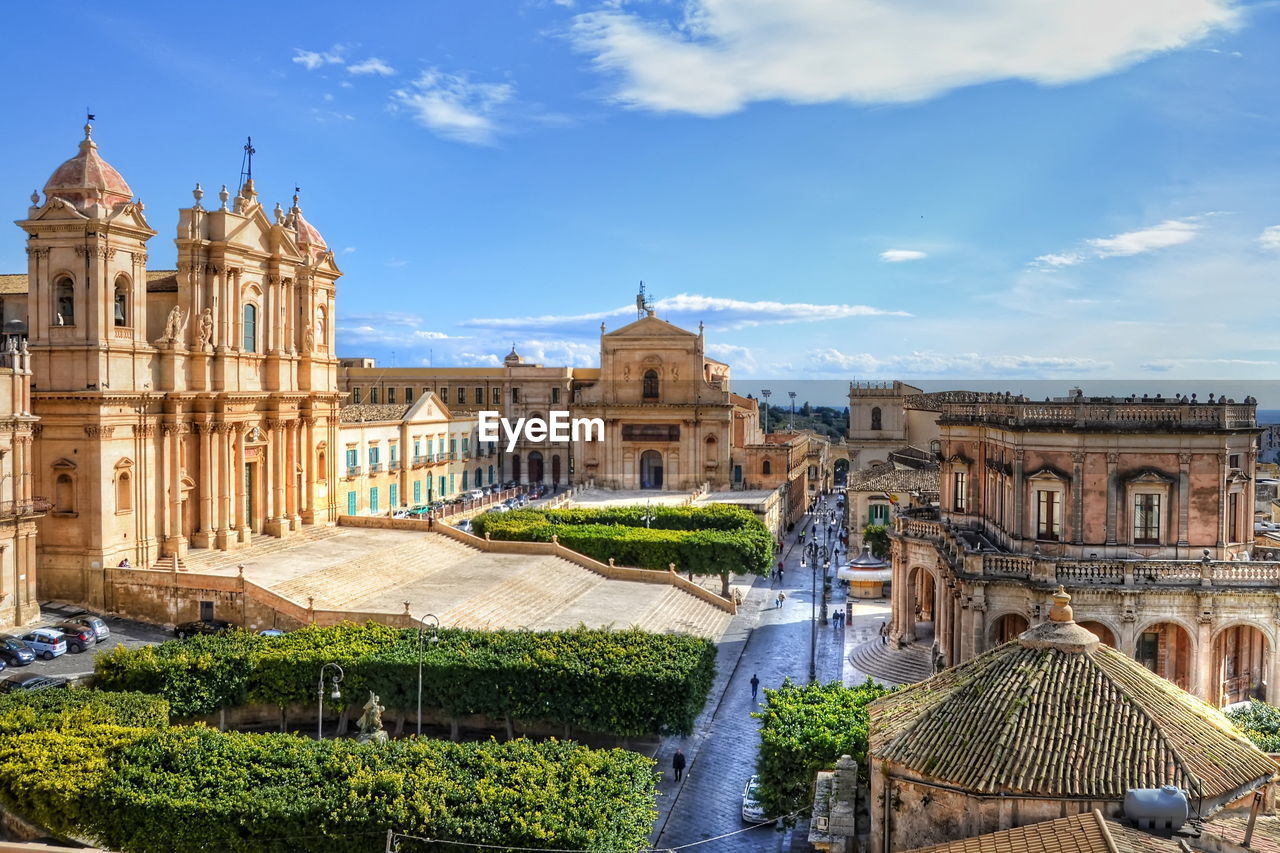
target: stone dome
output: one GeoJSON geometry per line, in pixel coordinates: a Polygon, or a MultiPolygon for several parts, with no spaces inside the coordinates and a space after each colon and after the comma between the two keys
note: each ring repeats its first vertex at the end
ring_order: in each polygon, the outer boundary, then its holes
{"type": "Polygon", "coordinates": [[[290,211],[289,223],[293,226],[298,236],[298,242],[302,246],[317,254],[322,254],[328,249],[327,244],[320,233],[304,216],[298,204],[299,196],[295,193],[290,211]]]}
{"type": "Polygon", "coordinates": [[[79,145],[79,152],[59,166],[44,185],[45,198],[57,197],[88,202],[100,200],[110,206],[133,199],[133,192],[121,174],[98,155],[97,146],[91,137],[92,127],[88,123],[84,127],[85,136],[79,145]]]}

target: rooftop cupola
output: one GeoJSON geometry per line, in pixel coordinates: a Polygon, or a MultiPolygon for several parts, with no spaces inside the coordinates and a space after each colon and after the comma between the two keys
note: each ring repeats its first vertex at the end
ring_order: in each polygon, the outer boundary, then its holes
{"type": "Polygon", "coordinates": [[[120,173],[99,155],[97,145],[92,138],[92,125],[87,122],[84,126],[84,137],[79,144],[78,153],[58,166],[44,186],[45,199],[56,197],[70,201],[83,210],[90,205],[99,204],[110,210],[120,204],[129,202],[133,197],[132,190],[120,173]]]}

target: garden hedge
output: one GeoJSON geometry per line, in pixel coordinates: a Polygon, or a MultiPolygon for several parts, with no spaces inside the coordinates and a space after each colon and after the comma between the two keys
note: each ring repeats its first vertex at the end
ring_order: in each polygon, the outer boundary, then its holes
{"type": "Polygon", "coordinates": [[[679,572],[722,576],[727,596],[728,577],[735,573],[767,574],[773,559],[774,538],[753,512],[741,507],[718,504],[702,507],[626,506],[597,509],[520,510],[504,513],[487,512],[471,520],[474,534],[500,540],[551,542],[553,535],[565,546],[605,563],[612,557],[618,565],[664,570],[674,563],[679,572]]]}
{"type": "Polygon", "coordinates": [[[1248,704],[1226,712],[1226,716],[1239,728],[1248,739],[1265,752],[1274,753],[1280,752],[1280,708],[1255,700],[1250,700],[1248,704]]]}
{"type": "MultiPolygon", "coordinates": [[[[295,735],[222,733],[202,726],[169,728],[155,723],[163,705],[96,691],[69,691],[66,706],[33,704],[0,709],[0,718],[10,723],[28,713],[28,728],[0,728],[0,798],[8,808],[62,836],[84,839],[123,853],[179,853],[214,850],[278,853],[383,850],[387,829],[440,841],[571,850],[627,851],[644,848],[655,815],[656,776],[652,759],[625,750],[595,750],[562,741],[533,742],[526,740],[462,744],[415,738],[363,745],[349,740],[317,741],[295,735]]],[[[401,851],[458,851],[458,844],[404,842],[401,851]]]]}
{"type": "MultiPolygon", "coordinates": [[[[581,628],[556,632],[439,630],[439,641],[423,646],[423,707],[457,717],[476,714],[497,718],[540,720],[588,731],[630,736],[652,733],[689,733],[707,698],[714,675],[715,647],[709,640],[689,636],[581,628]]],[[[328,661],[343,666],[342,701],[363,702],[368,690],[375,691],[387,708],[411,711],[417,706],[418,632],[376,624],[346,624],[329,628],[307,627],[272,639],[238,631],[131,649],[119,647],[97,658],[95,685],[105,690],[130,690],[163,695],[176,716],[187,717],[252,703],[287,705],[315,702],[319,668],[328,661]]]]}
{"type": "Polygon", "coordinates": [[[755,770],[760,777],[757,798],[768,814],[782,816],[808,810],[811,806],[817,771],[834,769],[837,760],[846,753],[859,763],[859,774],[865,774],[868,727],[866,704],[893,691],[868,679],[863,684],[850,688],[838,683],[796,685],[787,680],[779,689],[765,689],[766,702],[762,711],[752,714],[762,721],[760,732],[761,741],[755,770]]]}

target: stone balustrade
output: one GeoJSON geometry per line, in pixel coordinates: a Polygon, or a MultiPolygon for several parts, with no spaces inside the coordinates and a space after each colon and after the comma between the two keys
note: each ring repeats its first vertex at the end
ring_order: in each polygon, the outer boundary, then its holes
{"type": "Polygon", "coordinates": [[[1157,426],[1165,429],[1246,428],[1256,426],[1256,407],[1252,404],[1239,404],[1226,402],[1204,403],[1182,403],[1172,400],[1095,402],[1087,400],[1080,402],[1039,402],[1011,400],[1002,402],[991,401],[947,403],[939,423],[992,423],[1010,426],[1107,426],[1128,429],[1157,426]]]}

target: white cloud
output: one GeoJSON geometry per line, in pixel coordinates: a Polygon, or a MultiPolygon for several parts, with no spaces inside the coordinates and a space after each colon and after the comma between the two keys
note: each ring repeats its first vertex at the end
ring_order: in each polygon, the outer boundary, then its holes
{"type": "Polygon", "coordinates": [[[748,347],[724,343],[706,343],[705,349],[710,355],[729,364],[736,370],[756,370],[757,364],[753,351],[748,347]]]}
{"type": "Polygon", "coordinates": [[[392,258],[384,262],[384,266],[389,268],[398,269],[407,266],[409,262],[407,260],[392,258]]]}
{"type": "Polygon", "coordinates": [[[1091,372],[1109,368],[1111,363],[1088,358],[1023,355],[982,355],[971,352],[946,353],[927,351],[917,351],[903,355],[880,356],[865,352],[845,353],[833,348],[815,350],[809,354],[807,367],[821,373],[893,374],[898,376],[965,375],[972,377],[987,377],[993,375],[1032,375],[1091,372]]]}
{"type": "Polygon", "coordinates": [[[340,45],[336,45],[328,51],[308,51],[295,48],[293,62],[301,65],[310,72],[327,65],[342,64],[345,60],[343,56],[344,48],[340,45]]]}
{"type": "Polygon", "coordinates": [[[466,76],[428,69],[406,87],[392,91],[391,109],[406,111],[420,124],[443,138],[475,144],[490,144],[499,130],[496,118],[502,106],[512,100],[515,90],[511,84],[473,83],[466,76]]]}
{"type": "Polygon", "coordinates": [[[575,16],[570,35],[576,48],[590,56],[596,69],[618,77],[617,100],[631,107],[714,116],[733,112],[754,101],[896,103],[919,101],[965,86],[1011,79],[1055,86],[1094,78],[1197,41],[1213,31],[1234,26],[1240,17],[1233,0],[1077,0],[1071,3],[1028,3],[1021,0],[989,0],[981,4],[819,0],[687,0],[677,20],[658,19],[671,5],[651,4],[626,9],[620,4],[575,16]]]}
{"type": "Polygon", "coordinates": [[[1235,359],[1222,358],[1163,358],[1149,361],[1139,365],[1139,369],[1156,372],[1165,372],[1184,369],[1194,366],[1233,366],[1266,367],[1276,366],[1277,362],[1265,360],[1235,359]]]}
{"type": "Polygon", "coordinates": [[[1086,239],[1082,249],[1040,255],[1030,265],[1043,269],[1053,269],[1080,264],[1088,260],[1139,255],[1182,244],[1195,239],[1202,231],[1201,217],[1188,217],[1181,219],[1170,219],[1153,226],[1108,237],[1086,239]]]}
{"type": "Polygon", "coordinates": [[[926,252],[916,250],[896,249],[890,249],[880,253],[880,259],[886,262],[894,263],[918,260],[923,259],[928,256],[926,252]]]}
{"type": "Polygon", "coordinates": [[[374,74],[382,76],[391,76],[395,74],[395,69],[381,59],[375,57],[371,57],[360,62],[347,65],[346,70],[350,73],[356,75],[361,75],[374,74]]]}
{"type": "MultiPolygon", "coordinates": [[[[816,321],[871,316],[910,317],[908,312],[888,310],[863,305],[790,303],[772,301],[750,301],[693,294],[681,294],[656,300],[654,306],[659,318],[692,329],[703,320],[710,329],[738,329],[766,325],[816,321]]],[[[624,306],[604,311],[567,315],[543,315],[535,317],[495,318],[478,318],[461,322],[460,326],[498,329],[551,330],[581,334],[600,322],[621,318],[626,324],[635,319],[635,306],[624,306]]]]}
{"type": "Polygon", "coordinates": [[[1259,246],[1264,249],[1280,251],[1280,225],[1267,227],[1259,236],[1258,239],[1259,246]]]}
{"type": "Polygon", "coordinates": [[[342,249],[343,254],[351,254],[357,251],[356,247],[349,246],[342,249]]]}
{"type": "MultiPolygon", "coordinates": [[[[484,354],[467,351],[458,353],[453,357],[454,363],[460,366],[468,366],[497,367],[502,366],[502,362],[497,355],[490,353],[484,354]]],[[[427,360],[424,360],[424,364],[428,364],[427,360]]]]}

